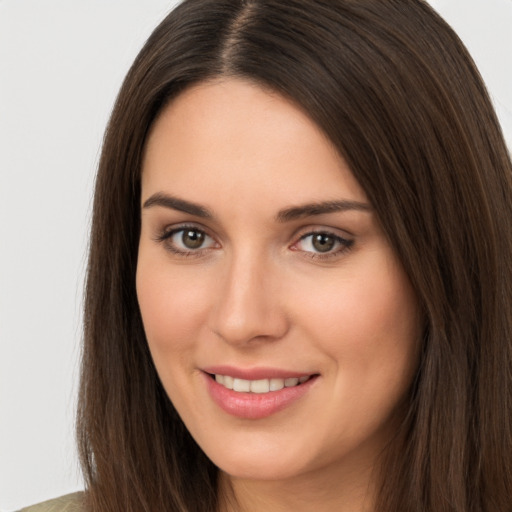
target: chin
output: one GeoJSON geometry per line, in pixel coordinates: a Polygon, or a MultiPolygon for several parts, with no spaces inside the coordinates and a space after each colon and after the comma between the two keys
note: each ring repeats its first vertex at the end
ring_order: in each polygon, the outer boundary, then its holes
{"type": "Polygon", "coordinates": [[[308,462],[302,453],[298,450],[296,446],[292,446],[261,439],[257,434],[253,436],[246,436],[244,440],[228,439],[220,439],[212,443],[200,443],[201,448],[209,459],[224,473],[238,479],[265,480],[279,480],[288,478],[307,470],[308,462]]]}
{"type": "Polygon", "coordinates": [[[224,473],[235,479],[258,481],[280,481],[290,479],[306,472],[304,468],[281,464],[274,459],[265,461],[255,460],[245,460],[231,459],[227,461],[223,461],[222,465],[218,465],[219,469],[224,473]]]}

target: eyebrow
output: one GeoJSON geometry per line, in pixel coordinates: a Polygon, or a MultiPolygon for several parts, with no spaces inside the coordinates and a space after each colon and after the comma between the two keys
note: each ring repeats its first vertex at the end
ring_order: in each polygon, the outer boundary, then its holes
{"type": "Polygon", "coordinates": [[[331,213],[348,211],[353,210],[366,212],[370,212],[372,209],[370,205],[362,202],[345,200],[337,200],[333,201],[327,201],[315,203],[311,203],[282,210],[276,215],[276,220],[280,222],[286,222],[303,218],[313,216],[331,213]]]}
{"type": "Polygon", "coordinates": [[[144,201],[143,208],[150,208],[155,206],[159,206],[179,211],[203,218],[212,218],[213,214],[206,208],[200,205],[176,197],[161,193],[156,193],[144,201]]]}
{"type": "MultiPolygon", "coordinates": [[[[279,211],[275,218],[279,222],[287,222],[307,217],[331,213],[348,211],[353,210],[357,211],[370,212],[372,209],[370,205],[362,202],[345,200],[333,200],[313,203],[287,208],[279,211]]],[[[179,211],[202,218],[206,218],[210,219],[214,217],[213,213],[207,208],[202,205],[159,192],[149,197],[143,204],[143,208],[150,208],[156,206],[163,207],[179,211]]]]}

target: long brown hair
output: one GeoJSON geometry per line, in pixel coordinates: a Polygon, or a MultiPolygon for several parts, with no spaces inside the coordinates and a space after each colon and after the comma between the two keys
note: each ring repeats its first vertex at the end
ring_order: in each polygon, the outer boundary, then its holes
{"type": "Polygon", "coordinates": [[[161,386],[148,350],[136,298],[135,276],[140,225],[140,187],[141,159],[149,130],[161,109],[189,85],[220,76],[242,77],[287,96],[322,128],[345,159],[375,208],[381,224],[411,280],[424,311],[425,328],[421,362],[395,443],[388,449],[382,462],[377,508],[381,512],[509,512],[512,504],[512,165],[483,82],[464,46],[445,22],[422,0],[185,0],[157,27],[136,59],[122,87],[106,132],[96,185],[86,292],[83,360],[78,417],[78,439],[86,482],[88,510],[96,512],[215,511],[217,504],[217,470],[191,438],[161,386]]]}

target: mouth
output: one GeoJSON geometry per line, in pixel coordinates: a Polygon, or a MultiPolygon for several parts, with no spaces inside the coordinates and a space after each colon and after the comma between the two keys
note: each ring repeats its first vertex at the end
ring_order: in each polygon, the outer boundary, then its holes
{"type": "Polygon", "coordinates": [[[240,393],[244,393],[265,394],[279,391],[285,388],[291,388],[299,386],[314,378],[316,375],[310,375],[298,377],[278,378],[268,378],[253,380],[238,378],[229,375],[215,374],[208,374],[212,379],[225,388],[240,393]]]}
{"type": "Polygon", "coordinates": [[[258,367],[246,368],[228,365],[215,365],[200,369],[209,394],[214,403],[227,413],[238,418],[254,420],[266,418],[303,401],[312,394],[320,377],[320,373],[272,367],[258,367]]]}

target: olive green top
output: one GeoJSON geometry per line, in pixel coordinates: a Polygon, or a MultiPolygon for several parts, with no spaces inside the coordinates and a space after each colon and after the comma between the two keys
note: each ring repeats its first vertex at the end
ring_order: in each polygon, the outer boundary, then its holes
{"type": "Polygon", "coordinates": [[[18,512],[80,512],[83,510],[82,506],[83,492],[75,492],[77,493],[70,494],[38,504],[27,507],[18,512]]]}

